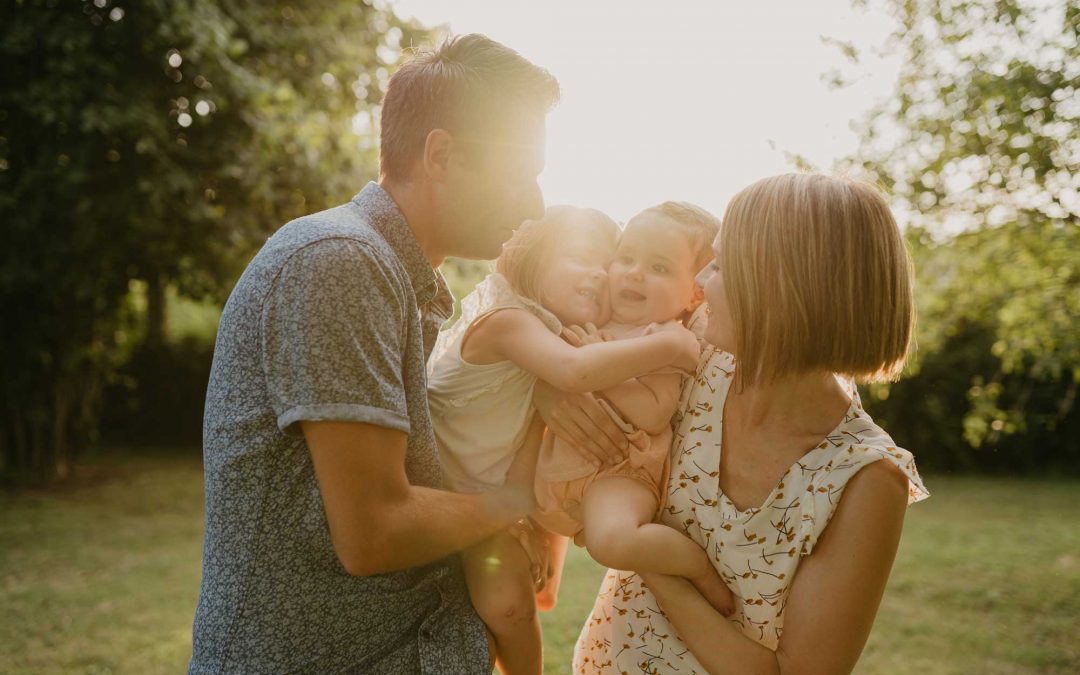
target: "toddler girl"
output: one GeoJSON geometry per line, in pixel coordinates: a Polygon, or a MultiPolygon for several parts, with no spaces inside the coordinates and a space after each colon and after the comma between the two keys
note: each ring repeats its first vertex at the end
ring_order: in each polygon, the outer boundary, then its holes
{"type": "MultiPolygon", "coordinates": [[[[586,392],[613,387],[635,377],[668,367],[691,373],[696,366],[698,345],[691,333],[664,330],[634,339],[572,346],[560,337],[565,326],[606,323],[609,313],[606,268],[614,253],[618,229],[612,220],[596,210],[552,206],[541,220],[524,223],[505,246],[495,269],[462,303],[462,318],[440,336],[429,366],[429,403],[441,460],[451,488],[461,491],[482,491],[511,480],[531,482],[543,427],[532,405],[533,387],[538,377],[565,391],[586,392]]],[[[504,673],[541,673],[542,645],[534,595],[537,574],[526,551],[510,533],[499,534],[463,553],[464,568],[473,604],[493,635],[499,669],[504,673]]]]}
{"type": "MultiPolygon", "coordinates": [[[[726,614],[733,610],[733,597],[709,562],[706,552],[680,532],[654,521],[665,504],[672,434],[670,423],[679,399],[684,373],[666,367],[594,392],[601,404],[632,441],[628,456],[617,464],[598,468],[551,434],[545,436],[534,476],[538,508],[534,519],[550,531],[582,540],[593,559],[610,568],[682,576],[690,579],[717,609],[726,614]]],[[[696,272],[712,257],[711,244],[720,225],[714,216],[693,205],[676,202],[668,202],[641,212],[629,221],[607,272],[612,317],[602,330],[579,333],[579,344],[590,344],[600,340],[620,340],[662,331],[693,336],[680,322],[702,302],[702,293],[694,280],[696,272]]]]}

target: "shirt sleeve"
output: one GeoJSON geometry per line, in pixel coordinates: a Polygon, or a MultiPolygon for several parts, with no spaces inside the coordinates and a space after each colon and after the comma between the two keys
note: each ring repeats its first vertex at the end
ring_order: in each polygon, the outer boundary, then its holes
{"type": "Polygon", "coordinates": [[[352,239],[338,238],[313,242],[292,255],[275,280],[262,306],[260,331],[263,369],[278,426],[284,434],[301,435],[299,421],[339,421],[368,423],[409,433],[410,428],[402,377],[403,352],[408,324],[405,312],[406,295],[391,266],[364,243],[352,239]]]}

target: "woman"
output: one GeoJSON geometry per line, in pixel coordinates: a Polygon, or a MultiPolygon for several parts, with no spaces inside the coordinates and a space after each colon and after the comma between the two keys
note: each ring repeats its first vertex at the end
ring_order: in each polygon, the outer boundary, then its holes
{"type": "Polygon", "coordinates": [[[869,633],[897,550],[906,506],[927,496],[910,454],[896,445],[863,411],[851,381],[893,378],[901,369],[910,342],[913,314],[910,264],[900,232],[882,196],[870,186],[825,176],[792,174],[761,180],[733,197],[714,245],[716,260],[698,276],[711,311],[704,337],[711,344],[684,394],[673,448],[669,500],[662,522],[681,529],[701,545],[736,596],[737,612],[729,619],[720,615],[683,579],[610,570],[575,650],[574,673],[848,673],[854,668],[869,633]]]}

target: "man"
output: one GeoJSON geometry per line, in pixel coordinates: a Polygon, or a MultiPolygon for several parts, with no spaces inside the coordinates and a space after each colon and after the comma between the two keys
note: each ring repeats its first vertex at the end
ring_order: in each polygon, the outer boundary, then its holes
{"type": "Polygon", "coordinates": [[[391,79],[382,110],[380,183],[367,185],[350,203],[288,223],[267,242],[239,279],[222,315],[207,396],[204,430],[206,530],[202,586],[194,624],[194,650],[189,673],[297,672],[491,673],[485,630],[471,607],[455,553],[516,522],[533,508],[532,494],[512,486],[481,496],[440,491],[440,473],[426,401],[425,363],[437,331],[451,311],[452,298],[436,268],[446,256],[494,258],[515,226],[544,212],[537,177],[543,167],[545,117],[560,95],[555,78],[509,49],[479,34],[456,38],[402,66],[391,79]]]}

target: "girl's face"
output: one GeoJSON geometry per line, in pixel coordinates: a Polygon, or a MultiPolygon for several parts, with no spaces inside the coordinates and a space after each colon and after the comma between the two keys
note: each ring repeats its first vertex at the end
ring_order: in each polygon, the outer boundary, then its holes
{"type": "Polygon", "coordinates": [[[565,325],[583,325],[589,323],[599,326],[609,321],[610,311],[608,300],[606,268],[614,252],[614,241],[584,227],[571,227],[562,235],[559,245],[561,251],[550,255],[548,263],[541,275],[539,286],[541,304],[550,311],[565,325]]]}
{"type": "Polygon", "coordinates": [[[704,335],[706,341],[727,352],[734,354],[735,344],[735,337],[734,326],[723,280],[718,264],[719,256],[719,237],[713,247],[716,258],[699,272],[695,280],[698,286],[704,289],[704,298],[709,308],[708,321],[704,335]]]}
{"type": "Polygon", "coordinates": [[[631,219],[622,235],[613,261],[608,270],[613,322],[641,326],[653,323],[662,323],[676,319],[686,311],[693,308],[697,297],[694,281],[695,268],[693,247],[687,236],[680,232],[679,227],[663,214],[645,213],[631,219]]]}

